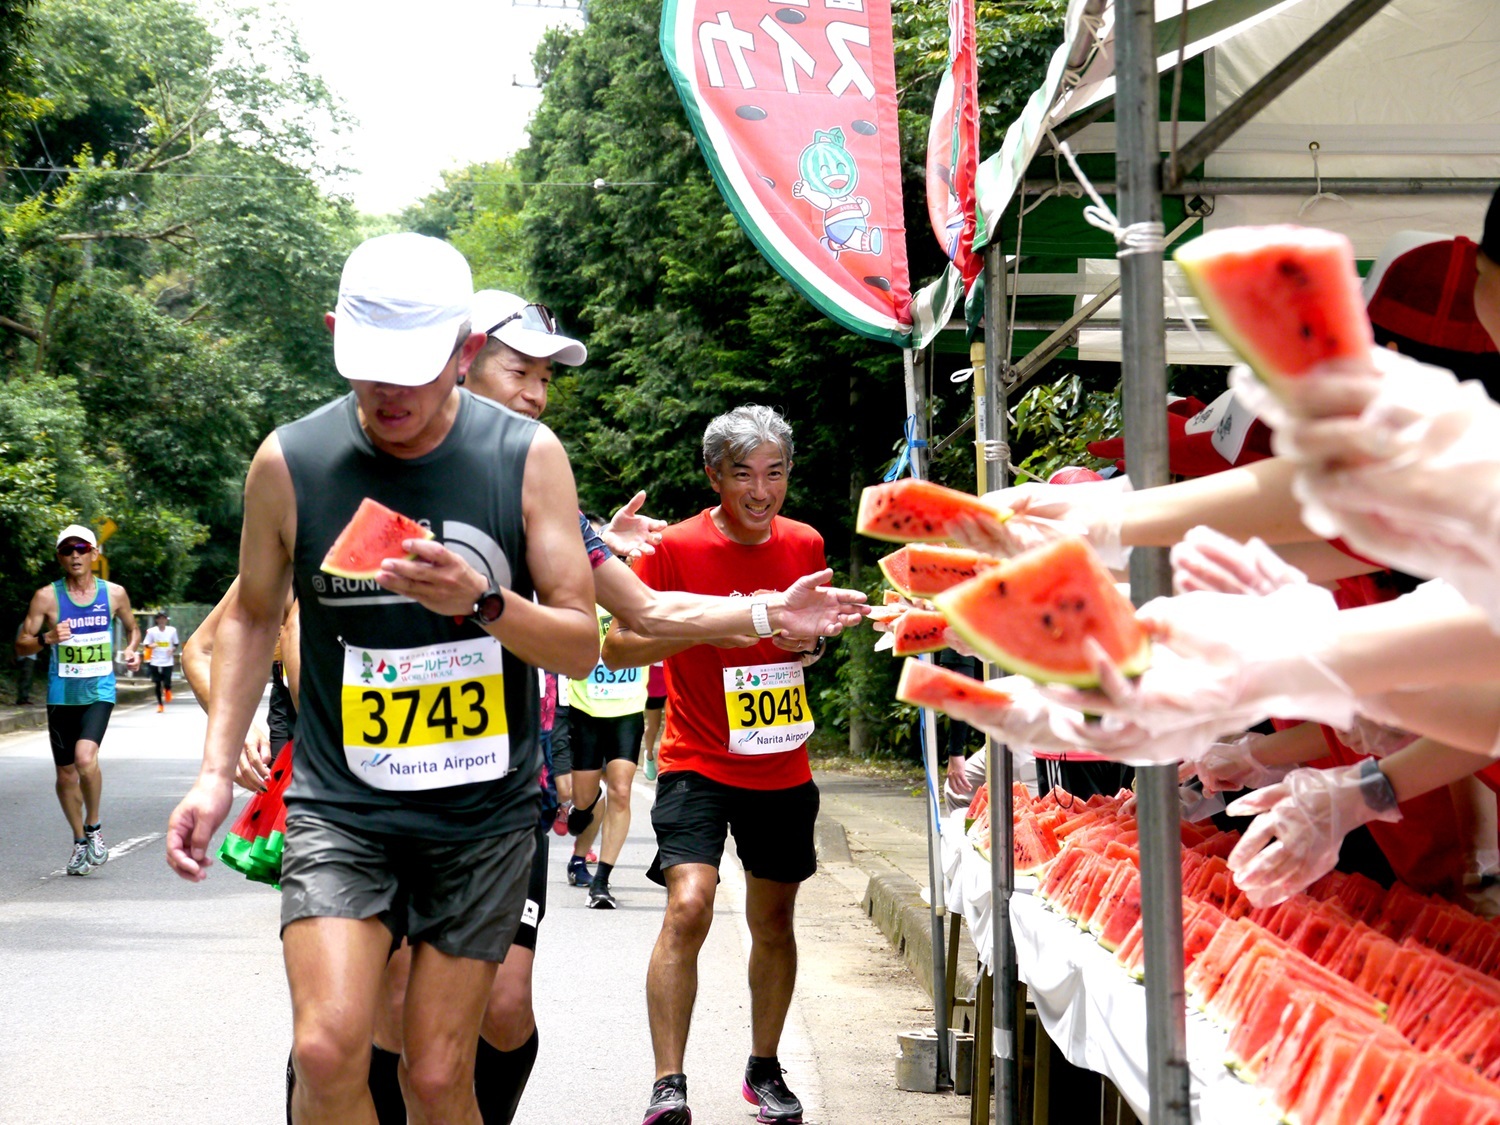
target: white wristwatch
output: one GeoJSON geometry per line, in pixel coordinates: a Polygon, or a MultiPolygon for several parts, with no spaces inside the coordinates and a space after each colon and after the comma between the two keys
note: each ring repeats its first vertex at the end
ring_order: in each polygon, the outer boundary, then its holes
{"type": "Polygon", "coordinates": [[[771,628],[767,603],[763,601],[753,601],[751,605],[752,622],[756,635],[763,638],[770,638],[775,631],[771,628]]]}

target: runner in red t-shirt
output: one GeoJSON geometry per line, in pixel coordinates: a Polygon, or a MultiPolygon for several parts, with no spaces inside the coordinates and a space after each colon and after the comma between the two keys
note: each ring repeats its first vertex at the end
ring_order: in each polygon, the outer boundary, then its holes
{"type": "Polygon", "coordinates": [[[689,1125],[683,1058],[696,991],[696,958],[709,930],[726,833],[732,830],[746,877],[746,918],[751,934],[752,1047],[742,1090],[746,1100],[759,1106],[758,1122],[802,1122],[802,1105],[784,1084],[776,1054],[797,971],[793,913],[798,886],[817,868],[812,833],[820,801],[804,744],[814,728],[802,672],[821,655],[823,643],[776,637],[754,597],[786,589],[798,576],[825,567],[822,538],[812,527],[780,516],[793,456],[792,431],[777,411],[748,405],[717,417],[708,425],[703,442],[705,469],[720,504],[668,529],[655,554],[639,560],[636,573],[654,589],[750,597],[756,634],[697,644],[646,639],[614,622],[602,655],[609,667],[665,662],[668,705],[652,819],[659,848],[647,876],[667,887],[669,901],[648,974],[647,1002],[658,1074],[643,1125],[689,1125]]]}

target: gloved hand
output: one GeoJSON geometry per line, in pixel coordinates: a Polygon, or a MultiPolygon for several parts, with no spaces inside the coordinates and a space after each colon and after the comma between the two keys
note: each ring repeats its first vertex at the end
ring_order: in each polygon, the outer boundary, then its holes
{"type": "MultiPolygon", "coordinates": [[[[1075,753],[1082,745],[1071,737],[1072,732],[1084,730],[1089,726],[1083,715],[1069,710],[1044,695],[1033,681],[1023,676],[1011,676],[989,681],[988,686],[1006,694],[1009,701],[1001,705],[984,699],[954,699],[943,709],[946,713],[1012,748],[1054,756],[1075,753]]],[[[1114,724],[1109,734],[1099,736],[1113,749],[1129,748],[1150,739],[1150,733],[1122,724],[1114,724]]]]}
{"type": "Polygon", "coordinates": [[[1228,863],[1239,886],[1257,907],[1274,905],[1303,890],[1335,866],[1343,838],[1357,826],[1377,820],[1392,822],[1402,819],[1393,789],[1372,759],[1355,765],[1324,770],[1296,769],[1283,782],[1244,796],[1226,807],[1230,816],[1259,814],[1229,856],[1228,863]]]}
{"type": "Polygon", "coordinates": [[[1179,543],[1173,546],[1170,553],[1174,592],[1180,594],[1201,591],[1235,594],[1266,595],[1284,586],[1307,582],[1306,575],[1286,562],[1258,537],[1241,543],[1206,526],[1191,528],[1179,543]]]}
{"type": "Polygon", "coordinates": [[[1450,372],[1414,362],[1384,348],[1372,355],[1372,371],[1310,378],[1306,398],[1317,417],[1287,418],[1274,436],[1276,451],[1300,463],[1293,487],[1308,527],[1325,538],[1341,537],[1355,550],[1408,573],[1446,579],[1500,627],[1500,408],[1477,382],[1459,383],[1450,372]]]}
{"type": "Polygon", "coordinates": [[[1191,735],[1183,758],[1192,760],[1222,732],[1244,729],[1267,718],[1301,718],[1346,728],[1352,721],[1355,700],[1351,689],[1318,659],[1333,633],[1338,611],[1330,592],[1306,582],[1282,587],[1262,597],[1202,592],[1152,600],[1136,616],[1156,640],[1150,668],[1133,680],[1127,679],[1097,650],[1101,689],[1090,691],[1055,686],[1046,690],[1055,699],[1072,710],[1126,719],[1158,736],[1191,735]]]}
{"type": "Polygon", "coordinates": [[[1255,756],[1255,751],[1265,740],[1266,736],[1253,732],[1247,732],[1236,738],[1214,743],[1197,762],[1185,762],[1180,771],[1180,780],[1195,775],[1201,780],[1204,796],[1247,788],[1258,789],[1281,781],[1289,772],[1288,768],[1266,765],[1255,756]]]}
{"type": "Polygon", "coordinates": [[[1420,736],[1399,728],[1381,723],[1363,714],[1357,714],[1349,729],[1337,731],[1340,740],[1353,751],[1379,758],[1388,756],[1412,743],[1420,736]]]}
{"type": "Polygon", "coordinates": [[[1128,550],[1121,546],[1124,495],[1129,489],[1129,479],[1122,476],[1108,481],[1071,485],[1025,484],[985,494],[982,501],[999,509],[1009,509],[1013,514],[1001,524],[983,525],[972,519],[961,520],[952,527],[956,539],[965,547],[1005,558],[1066,536],[1082,536],[1090,542],[1108,568],[1122,569],[1128,564],[1128,550]]]}

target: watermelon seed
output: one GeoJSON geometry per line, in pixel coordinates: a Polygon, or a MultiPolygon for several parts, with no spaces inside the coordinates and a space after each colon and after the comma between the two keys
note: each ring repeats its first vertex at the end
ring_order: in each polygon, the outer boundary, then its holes
{"type": "Polygon", "coordinates": [[[780,22],[790,24],[799,24],[805,21],[806,17],[804,13],[794,8],[782,8],[775,13],[776,17],[780,22]]]}
{"type": "Polygon", "coordinates": [[[998,592],[1002,597],[1007,595],[1007,586],[1004,581],[1000,581],[997,585],[998,592]]]}
{"type": "Polygon", "coordinates": [[[877,128],[872,122],[862,119],[856,119],[850,124],[854,131],[863,135],[876,135],[877,128]]]}
{"type": "Polygon", "coordinates": [[[737,107],[735,111],[736,116],[746,120],[755,121],[763,120],[768,116],[766,111],[760,107],[748,104],[737,107]]]}
{"type": "Polygon", "coordinates": [[[882,291],[889,291],[891,287],[890,281],[886,278],[881,276],[867,276],[863,278],[865,283],[873,287],[882,291]]]}

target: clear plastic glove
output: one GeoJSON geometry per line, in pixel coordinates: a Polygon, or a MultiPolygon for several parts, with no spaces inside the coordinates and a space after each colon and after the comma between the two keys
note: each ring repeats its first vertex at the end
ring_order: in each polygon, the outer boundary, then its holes
{"type": "Polygon", "coordinates": [[[1180,775],[1182,780],[1194,774],[1200,779],[1204,796],[1242,789],[1258,789],[1281,781],[1289,772],[1288,768],[1266,765],[1255,756],[1255,751],[1265,740],[1265,735],[1248,731],[1237,738],[1214,743],[1198,761],[1184,764],[1180,775]]]}
{"type": "Polygon", "coordinates": [[[1262,597],[1202,592],[1155,599],[1139,609],[1137,617],[1156,640],[1150,668],[1135,680],[1125,678],[1095,646],[1102,688],[1091,691],[1054,686],[1047,692],[1069,709],[1127,720],[1161,736],[1190,731],[1198,749],[1180,756],[1190,760],[1215,739],[1200,740],[1206,730],[1211,736],[1244,728],[1268,718],[1303,718],[1342,728],[1352,724],[1355,698],[1350,688],[1317,658],[1334,633],[1337,611],[1331,592],[1305,582],[1282,587],[1262,597]]]}
{"type": "Polygon", "coordinates": [[[982,526],[976,520],[962,520],[953,525],[954,537],[965,547],[1005,558],[1069,535],[1086,537],[1108,568],[1123,570],[1128,563],[1128,550],[1121,545],[1125,493],[1129,491],[1129,480],[1123,476],[1107,481],[1070,485],[1026,484],[986,494],[982,501],[1000,510],[1009,509],[1012,514],[1005,522],[982,526]]]}
{"type": "Polygon", "coordinates": [[[1447,580],[1500,627],[1500,408],[1477,382],[1461,383],[1450,373],[1378,348],[1372,365],[1379,374],[1319,376],[1309,391],[1322,417],[1289,419],[1275,437],[1277,451],[1297,461],[1301,468],[1292,485],[1308,527],[1325,538],[1340,537],[1356,551],[1408,573],[1447,580]]]}
{"type": "Polygon", "coordinates": [[[1174,592],[1178,594],[1203,591],[1233,594],[1266,595],[1284,586],[1308,582],[1306,575],[1286,562],[1258,537],[1241,543],[1206,526],[1191,528],[1179,543],[1172,547],[1170,554],[1174,592]]]}
{"type": "Polygon", "coordinates": [[[1296,769],[1283,782],[1244,796],[1226,807],[1230,816],[1258,815],[1227,859],[1236,882],[1256,906],[1269,906],[1286,900],[1334,868],[1343,838],[1356,827],[1377,820],[1392,822],[1402,819],[1393,790],[1372,761],[1327,770],[1296,769]]]}
{"type": "Polygon", "coordinates": [[[1418,735],[1377,721],[1363,714],[1358,714],[1349,729],[1337,731],[1340,740],[1353,751],[1379,758],[1387,757],[1417,740],[1418,735]]]}
{"type": "Polygon", "coordinates": [[[987,682],[988,686],[1006,694],[1008,701],[1002,704],[985,699],[953,700],[943,708],[945,713],[1012,747],[1052,755],[1074,753],[1080,745],[1062,734],[1084,724],[1084,716],[1068,710],[1042,694],[1034,682],[1023,676],[1010,676],[987,682]]]}

